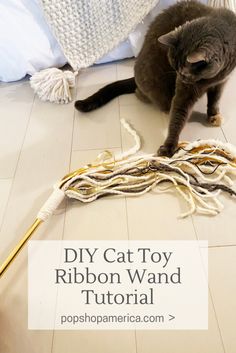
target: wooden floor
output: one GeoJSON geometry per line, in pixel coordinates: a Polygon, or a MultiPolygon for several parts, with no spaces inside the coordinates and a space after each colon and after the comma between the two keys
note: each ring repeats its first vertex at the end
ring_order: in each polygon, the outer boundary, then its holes
{"type": "MultiPolygon", "coordinates": [[[[225,209],[219,216],[211,218],[202,216],[194,216],[183,220],[178,218],[179,212],[187,206],[179,199],[169,194],[155,195],[149,194],[140,198],[134,199],[115,198],[103,199],[89,205],[82,205],[75,202],[66,205],[43,226],[34,239],[151,239],[186,240],[200,239],[209,241],[209,331],[84,331],[28,331],[27,326],[27,248],[22,252],[6,275],[0,281],[0,353],[92,353],[158,353],[236,353],[235,329],[236,323],[236,202],[228,198],[224,199],[225,209]]],[[[0,84],[0,259],[1,262],[32,221],[40,207],[49,195],[53,184],[69,171],[94,160],[98,153],[104,149],[110,149],[114,152],[131,147],[132,141],[126,132],[121,128],[119,120],[125,117],[142,136],[144,152],[154,152],[163,141],[167,131],[168,117],[158,111],[153,107],[138,101],[134,95],[124,96],[113,101],[101,109],[86,115],[75,111],[73,103],[61,106],[42,102],[33,93],[27,81],[8,84],[0,84]]],[[[181,140],[193,140],[201,138],[216,138],[236,144],[236,75],[234,74],[227,86],[222,102],[222,112],[225,118],[225,123],[222,128],[210,127],[205,123],[206,118],[203,114],[195,113],[181,135],[181,140]]],[[[85,97],[107,83],[115,80],[132,76],[133,68],[133,60],[110,64],[86,70],[79,77],[75,94],[81,98],[85,97]]],[[[204,98],[194,109],[204,114],[206,110],[206,102],[204,98]]]]}

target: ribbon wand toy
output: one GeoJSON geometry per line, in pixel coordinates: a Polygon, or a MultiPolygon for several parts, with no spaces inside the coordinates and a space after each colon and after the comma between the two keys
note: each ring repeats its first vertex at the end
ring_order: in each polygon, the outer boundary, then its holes
{"type": "Polygon", "coordinates": [[[74,199],[84,203],[89,203],[105,196],[119,196],[136,197],[153,190],[155,194],[165,192],[173,188],[178,195],[184,199],[189,207],[187,211],[181,214],[180,217],[186,217],[196,212],[210,216],[215,216],[223,210],[224,206],[219,200],[219,195],[223,192],[236,197],[236,193],[233,188],[234,184],[232,176],[236,176],[236,148],[230,144],[214,140],[201,140],[190,143],[182,142],[172,158],[168,158],[150,154],[138,154],[141,145],[139,136],[125,120],[120,121],[136,142],[131,149],[114,157],[111,152],[105,151],[99,155],[94,164],[89,164],[67,175],[54,186],[54,191],[39,212],[34,222],[0,267],[0,279],[19,253],[41,224],[49,218],[66,197],[74,199]]]}

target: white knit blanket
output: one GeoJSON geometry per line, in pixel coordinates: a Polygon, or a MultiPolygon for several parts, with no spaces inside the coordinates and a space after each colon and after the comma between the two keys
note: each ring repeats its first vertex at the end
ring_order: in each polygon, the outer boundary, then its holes
{"type": "Polygon", "coordinates": [[[74,70],[78,70],[90,66],[105,55],[127,37],[131,31],[135,28],[157,3],[159,0],[41,0],[42,6],[46,17],[56,37],[62,48],[64,53],[74,70]]]}

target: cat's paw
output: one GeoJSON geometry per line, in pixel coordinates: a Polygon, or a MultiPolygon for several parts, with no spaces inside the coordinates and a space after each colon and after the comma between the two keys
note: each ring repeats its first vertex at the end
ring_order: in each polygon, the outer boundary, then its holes
{"type": "Polygon", "coordinates": [[[223,118],[221,114],[215,114],[217,115],[209,116],[208,118],[208,122],[213,126],[221,126],[223,122],[223,118]]]}
{"type": "Polygon", "coordinates": [[[164,145],[160,146],[160,147],[157,153],[158,155],[159,156],[172,157],[174,153],[176,148],[175,147],[174,145],[170,144],[166,145],[164,145]]]}

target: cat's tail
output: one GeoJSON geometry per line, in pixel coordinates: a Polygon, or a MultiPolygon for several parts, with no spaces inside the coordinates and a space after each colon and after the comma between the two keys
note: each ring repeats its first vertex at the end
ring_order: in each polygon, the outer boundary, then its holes
{"type": "Polygon", "coordinates": [[[134,77],[127,79],[118,81],[108,85],[104,87],[97,92],[91,96],[83,100],[79,100],[75,102],[75,108],[80,111],[83,112],[89,112],[98,108],[104,105],[110,101],[114,98],[124,94],[128,94],[136,92],[135,91],[137,86],[136,85],[134,77]]]}

